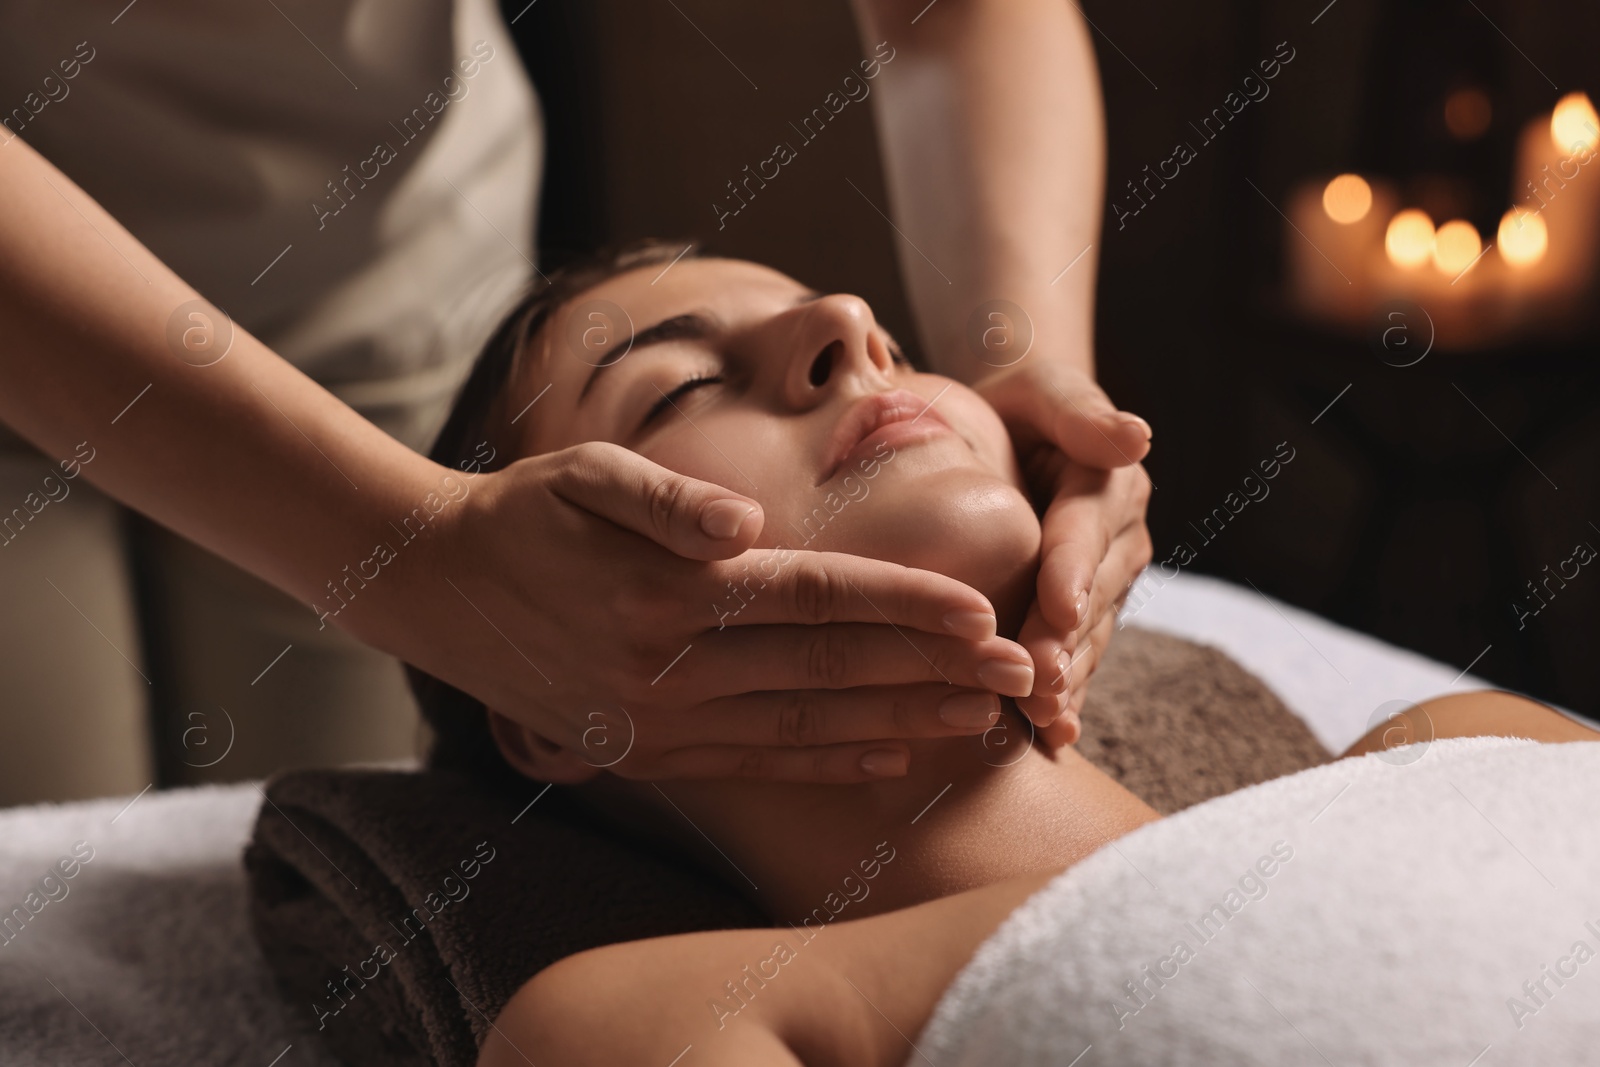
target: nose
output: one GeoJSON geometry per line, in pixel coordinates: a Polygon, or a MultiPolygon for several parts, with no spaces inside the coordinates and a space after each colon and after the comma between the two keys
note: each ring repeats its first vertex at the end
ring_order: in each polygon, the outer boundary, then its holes
{"type": "Polygon", "coordinates": [[[851,380],[866,381],[868,392],[886,388],[893,360],[877,329],[870,306],[859,297],[842,294],[824,296],[795,310],[790,340],[792,354],[785,370],[783,387],[787,403],[796,410],[806,410],[819,405],[851,380]]]}

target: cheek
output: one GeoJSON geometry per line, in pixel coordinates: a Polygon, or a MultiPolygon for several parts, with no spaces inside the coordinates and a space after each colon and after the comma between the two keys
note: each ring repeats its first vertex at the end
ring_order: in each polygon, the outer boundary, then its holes
{"type": "Polygon", "coordinates": [[[813,515],[801,520],[800,528],[808,533],[823,524],[815,543],[798,544],[794,547],[859,554],[948,575],[984,593],[999,612],[1003,632],[1015,633],[1036,573],[1040,541],[1040,526],[1025,495],[982,465],[943,462],[946,457],[927,448],[898,455],[872,482],[870,495],[841,509],[837,516],[813,515]]]}
{"type": "MultiPolygon", "coordinates": [[[[727,412],[689,415],[692,422],[680,415],[638,451],[647,459],[677,473],[727,488],[758,501],[768,514],[768,532],[777,518],[810,488],[810,458],[797,438],[793,422],[759,414],[727,412]]],[[[763,534],[762,543],[770,540],[769,534],[763,534]]]]}
{"type": "Polygon", "coordinates": [[[1011,485],[1021,487],[1023,483],[1010,437],[1000,417],[987,402],[962,384],[954,384],[939,401],[939,409],[946,419],[967,441],[979,461],[1011,485]]]}

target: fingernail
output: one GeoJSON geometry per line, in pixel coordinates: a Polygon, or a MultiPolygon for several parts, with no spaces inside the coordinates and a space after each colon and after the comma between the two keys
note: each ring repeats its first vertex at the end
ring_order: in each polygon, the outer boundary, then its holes
{"type": "Polygon", "coordinates": [[[745,520],[755,509],[750,505],[740,501],[725,499],[711,502],[702,509],[700,521],[703,532],[711,538],[721,540],[731,539],[737,535],[745,520]]]}
{"type": "Polygon", "coordinates": [[[939,705],[938,713],[941,720],[949,726],[960,728],[989,727],[999,717],[999,699],[991,693],[963,693],[946,697],[939,705]]]}
{"type": "Polygon", "coordinates": [[[1119,416],[1118,421],[1126,425],[1132,426],[1138,429],[1147,441],[1153,439],[1153,429],[1147,421],[1135,414],[1123,412],[1119,416]]]}
{"type": "Polygon", "coordinates": [[[995,636],[997,632],[996,617],[991,613],[969,610],[951,611],[943,617],[943,624],[948,633],[974,640],[987,640],[995,636]]]}
{"type": "Polygon", "coordinates": [[[1078,712],[1068,709],[1064,714],[1065,719],[1072,725],[1072,736],[1068,743],[1071,744],[1076,744],[1081,737],[1081,718],[1078,712]]]}
{"type": "Polygon", "coordinates": [[[977,671],[978,680],[987,688],[999,693],[1014,697],[1028,696],[1032,692],[1034,675],[1033,667],[1015,661],[992,659],[981,664],[977,671]]]}
{"type": "Polygon", "coordinates": [[[908,755],[904,751],[883,749],[870,751],[861,756],[860,765],[865,773],[878,777],[890,778],[904,776],[908,767],[908,755]]]}
{"type": "Polygon", "coordinates": [[[1054,665],[1055,672],[1048,684],[1049,691],[1058,694],[1066,690],[1068,682],[1069,666],[1070,662],[1063,650],[1058,649],[1052,658],[1054,665]]]}
{"type": "Polygon", "coordinates": [[[1074,603],[1075,619],[1077,626],[1081,627],[1087,619],[1088,603],[1087,594],[1081,590],[1075,594],[1074,603]]]}

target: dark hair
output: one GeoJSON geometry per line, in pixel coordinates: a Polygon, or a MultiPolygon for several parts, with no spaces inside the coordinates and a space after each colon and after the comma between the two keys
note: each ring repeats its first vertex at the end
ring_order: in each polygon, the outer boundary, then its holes
{"type": "MultiPolygon", "coordinates": [[[[559,308],[587,290],[628,271],[685,257],[685,243],[647,241],[604,250],[576,261],[531,285],[485,343],[430,451],[429,458],[453,471],[475,460],[481,443],[494,439],[503,428],[496,425],[501,399],[521,355],[559,308]]],[[[489,786],[503,786],[523,781],[501,755],[490,734],[485,704],[466,693],[408,664],[405,674],[434,739],[427,757],[427,765],[467,771],[489,786]]],[[[479,469],[492,469],[506,465],[509,459],[496,450],[496,458],[479,469]]]]}

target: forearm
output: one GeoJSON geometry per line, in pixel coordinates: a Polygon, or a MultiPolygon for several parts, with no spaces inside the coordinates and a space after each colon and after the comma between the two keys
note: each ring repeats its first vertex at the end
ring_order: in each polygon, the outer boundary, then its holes
{"type": "MultiPolygon", "coordinates": [[[[55,459],[71,455],[82,441],[94,450],[81,475],[122,501],[303,600],[315,599],[346,564],[366,557],[386,517],[408,510],[429,487],[434,465],[389,437],[235,325],[226,357],[203,367],[210,354],[182,358],[168,320],[197,295],[85,194],[18,138],[0,149],[0,312],[0,419],[55,459]]],[[[176,334],[205,322],[180,316],[176,334]]]]}
{"type": "Polygon", "coordinates": [[[863,36],[871,45],[887,40],[897,53],[882,69],[874,95],[893,215],[905,238],[897,238],[902,271],[927,352],[939,370],[972,383],[995,369],[967,345],[968,322],[982,303],[1002,298],[1023,308],[1035,329],[1031,358],[1059,360],[1092,375],[1094,289],[1103,187],[1104,127],[1096,63],[1085,23],[1073,4],[1052,0],[854,0],[863,36]]]}

